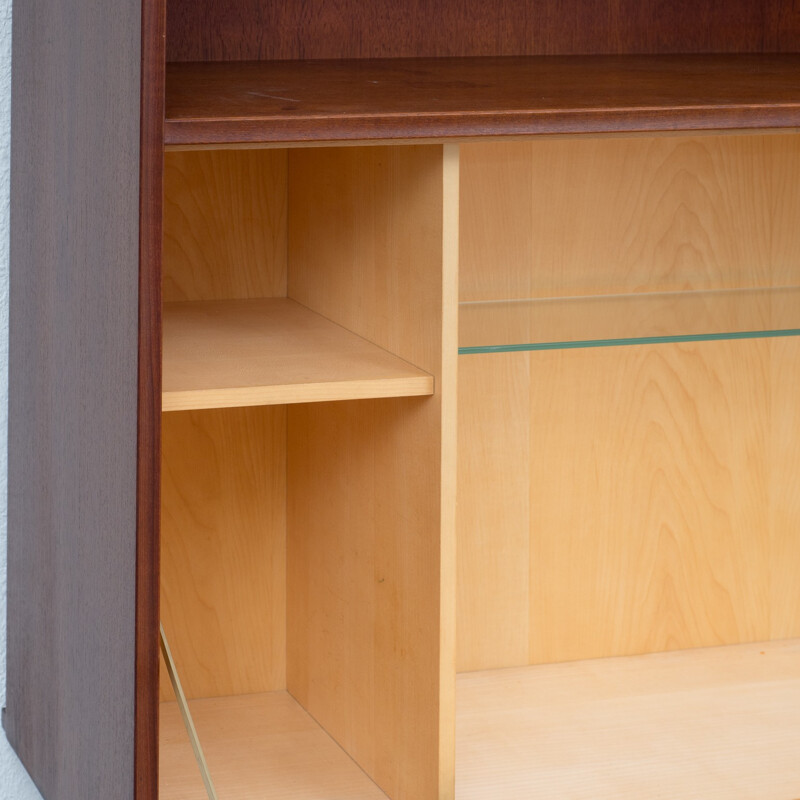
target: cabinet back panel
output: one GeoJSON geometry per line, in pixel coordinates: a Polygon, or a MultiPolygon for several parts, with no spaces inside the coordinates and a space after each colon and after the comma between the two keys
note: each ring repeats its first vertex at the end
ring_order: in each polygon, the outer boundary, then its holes
{"type": "Polygon", "coordinates": [[[660,292],[800,285],[800,137],[793,135],[738,135],[730,136],[559,139],[462,145],[460,301],[581,296],[637,292],[660,292]]]}
{"type": "Polygon", "coordinates": [[[789,637],[800,634],[800,611],[789,573],[800,557],[800,507],[794,490],[800,479],[800,453],[786,445],[798,435],[796,362],[800,355],[800,341],[789,339],[598,349],[463,357],[460,365],[459,510],[459,667],[463,670],[621,655],[789,637]]]}
{"type": "MultiPolygon", "coordinates": [[[[162,617],[188,698],[269,691],[285,688],[285,477],[286,407],[264,407],[167,414],[163,416],[162,496],[162,617]]],[[[286,296],[287,158],[286,150],[256,151],[204,151],[165,154],[163,293],[164,301],[212,300],[286,296]]],[[[172,689],[162,668],[160,699],[173,700],[172,689]]]]}
{"type": "Polygon", "coordinates": [[[458,668],[466,670],[620,655],[799,636],[800,610],[790,573],[800,558],[800,510],[796,489],[800,475],[800,453],[789,445],[800,432],[795,364],[800,356],[800,341],[789,339],[581,350],[463,357],[460,364],[459,425],[458,668]]]}
{"type": "MultiPolygon", "coordinates": [[[[458,656],[460,670],[626,654],[799,635],[800,610],[786,565],[800,559],[800,502],[790,488],[800,480],[800,455],[789,445],[800,431],[793,393],[800,342],[789,339],[468,356],[459,361],[458,656]]],[[[797,285],[800,280],[800,144],[796,136],[721,137],[530,142],[462,146],[461,300],[584,295],[618,292],[797,285]]]]}
{"type": "Polygon", "coordinates": [[[287,150],[223,150],[219,151],[173,152],[165,154],[163,277],[163,301],[232,299],[286,296],[286,252],[287,150]]]}
{"type": "Polygon", "coordinates": [[[770,379],[772,388],[770,411],[774,420],[769,442],[770,476],[770,499],[769,516],[770,538],[770,639],[785,639],[796,637],[800,628],[800,594],[797,576],[800,522],[800,450],[796,438],[800,429],[800,372],[797,368],[800,356],[797,339],[771,341],[770,379]]]}
{"type": "Polygon", "coordinates": [[[174,61],[408,57],[622,53],[787,52],[800,49],[800,10],[789,0],[710,0],[701,4],[684,0],[667,3],[651,0],[502,0],[464,3],[457,0],[417,0],[413,2],[344,0],[329,4],[309,3],[304,0],[276,3],[263,0],[169,0],[167,24],[167,59],[174,61]]]}
{"type": "MultiPolygon", "coordinates": [[[[285,688],[285,613],[286,406],[262,407],[168,413],[163,416],[162,473],[161,615],[186,694],[191,698],[264,692],[285,688]]],[[[162,668],[161,700],[175,699],[168,678],[162,668]]]]}

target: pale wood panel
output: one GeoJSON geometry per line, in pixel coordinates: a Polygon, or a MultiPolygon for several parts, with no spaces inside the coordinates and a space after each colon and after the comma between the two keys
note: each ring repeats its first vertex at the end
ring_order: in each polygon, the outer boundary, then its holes
{"type": "Polygon", "coordinates": [[[455,792],[455,692],[457,617],[457,534],[456,530],[458,429],[457,422],[458,394],[458,286],[460,207],[460,146],[446,144],[442,149],[443,220],[442,228],[442,331],[440,384],[442,401],[441,411],[440,506],[440,552],[439,667],[439,715],[438,749],[439,785],[438,800],[452,800],[455,792]]]}
{"type": "Polygon", "coordinates": [[[439,675],[439,485],[436,470],[438,444],[424,439],[431,400],[411,399],[292,406],[289,413],[288,595],[288,689],[392,798],[435,798],[438,790],[439,675]]]}
{"type": "Polygon", "coordinates": [[[532,142],[504,142],[466,144],[461,146],[461,208],[459,294],[461,301],[531,297],[534,278],[531,273],[534,255],[534,246],[531,226],[534,214],[534,165],[532,142]]]}
{"type": "MultiPolygon", "coordinates": [[[[778,341],[542,354],[462,357],[459,404],[459,598],[459,669],[496,665],[505,650],[507,665],[519,663],[522,641],[503,638],[525,626],[526,614],[520,611],[519,559],[530,560],[529,661],[547,661],[800,635],[800,614],[788,566],[800,557],[800,502],[792,488],[800,478],[794,443],[800,428],[793,402],[796,344],[778,341]],[[524,527],[525,502],[506,488],[526,479],[530,468],[528,540],[504,518],[524,527]],[[525,446],[513,438],[512,431],[531,432],[525,446]],[[503,408],[502,417],[489,419],[485,408],[503,408]],[[529,389],[532,400],[527,410],[518,399],[529,389]],[[494,532],[482,520],[500,519],[494,532]]],[[[631,292],[797,285],[800,256],[800,137],[757,135],[485,143],[462,146],[461,300],[473,302],[504,298],[587,297],[576,301],[462,309],[462,346],[796,326],[796,295],[652,295],[644,304],[625,296],[631,292]]]]}
{"type": "Polygon", "coordinates": [[[487,669],[527,664],[529,660],[530,600],[530,468],[531,460],[529,359],[515,354],[495,354],[488,357],[462,357],[459,366],[458,521],[458,556],[457,649],[459,670],[487,669]]]}
{"type": "MultiPolygon", "coordinates": [[[[530,379],[526,360],[512,354],[497,354],[487,358],[461,358],[459,364],[457,554],[457,670],[464,671],[529,664],[530,598],[530,379]]],[[[493,296],[504,298],[531,295],[533,240],[528,231],[533,211],[533,164],[528,143],[498,142],[486,147],[462,146],[460,299],[485,299],[474,292],[481,288],[481,270],[492,272],[493,296]]],[[[531,316],[512,306],[493,313],[463,305],[459,308],[459,345],[489,344],[529,340],[531,316]]]]}
{"type": "Polygon", "coordinates": [[[754,136],[646,137],[623,139],[588,138],[462,145],[462,229],[461,300],[554,296],[796,284],[800,247],[800,190],[800,136],[754,136]]]}
{"type": "Polygon", "coordinates": [[[289,297],[430,373],[429,363],[440,369],[442,355],[443,149],[440,145],[412,147],[376,147],[294,150],[290,152],[289,225],[289,297]]]}
{"type": "MultiPolygon", "coordinates": [[[[318,800],[322,798],[346,798],[350,800],[386,800],[386,796],[341,749],[285,691],[264,694],[195,700],[190,706],[207,758],[210,771],[220,798],[234,800],[318,800]]],[[[208,800],[206,795],[176,703],[163,703],[160,709],[160,754],[159,797],[163,800],[208,800]]]]}
{"type": "Polygon", "coordinates": [[[556,661],[800,636],[800,607],[794,565],[800,562],[800,467],[796,364],[800,358],[800,338],[461,357],[460,371],[459,451],[459,669],[556,661]],[[529,607],[522,611],[519,585],[529,585],[529,607]],[[520,560],[530,565],[529,577],[520,579],[520,560]],[[514,438],[514,431],[531,434],[527,443],[514,438]]]}
{"type": "MultiPolygon", "coordinates": [[[[779,423],[770,407],[770,343],[762,340],[551,352],[530,355],[531,395],[531,662],[538,663],[769,639],[769,425],[779,423]]],[[[800,557],[800,536],[795,550],[800,557]]]]}
{"type": "Polygon", "coordinates": [[[433,377],[291,300],[284,298],[180,303],[166,304],[164,309],[162,410],[166,411],[366,398],[433,394],[433,377]]]}
{"type": "Polygon", "coordinates": [[[434,375],[437,393],[427,398],[291,406],[289,412],[288,595],[288,689],[394,800],[452,798],[454,671],[452,601],[454,487],[451,473],[456,430],[442,417],[455,411],[456,254],[453,230],[456,210],[448,206],[456,202],[457,161],[454,150],[437,147],[294,151],[290,156],[290,296],[434,375]]]}
{"type": "Polygon", "coordinates": [[[282,296],[286,294],[286,230],[287,154],[285,150],[268,151],[213,151],[166,154],[164,178],[163,296],[165,301],[227,299],[282,296]]]}
{"type": "Polygon", "coordinates": [[[770,639],[786,638],[800,635],[800,535],[800,340],[789,339],[773,342],[771,347],[770,378],[772,388],[771,408],[775,424],[769,429],[770,443],[769,455],[770,475],[770,530],[771,534],[770,563],[770,639]]]}
{"type": "MultiPolygon", "coordinates": [[[[286,601],[285,597],[286,407],[267,407],[174,413],[163,415],[161,609],[162,619],[187,696],[191,698],[258,692],[285,688],[286,601]]],[[[161,699],[172,699],[171,688],[162,673],[161,699]]]]}
{"type": "Polygon", "coordinates": [[[457,800],[515,800],[538,797],[568,800],[619,800],[623,798],[670,797],[698,800],[785,800],[800,797],[800,645],[795,641],[563,664],[460,675],[458,679],[457,758],[457,800]]]}

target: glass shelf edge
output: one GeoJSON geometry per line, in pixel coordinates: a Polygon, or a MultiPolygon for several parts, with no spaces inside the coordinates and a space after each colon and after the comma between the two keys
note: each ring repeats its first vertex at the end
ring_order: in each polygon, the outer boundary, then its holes
{"type": "Polygon", "coordinates": [[[604,347],[611,347],[675,343],[686,343],[712,341],[758,339],[800,336],[800,328],[789,329],[674,335],[568,341],[458,347],[459,355],[544,351],[604,347]]]}

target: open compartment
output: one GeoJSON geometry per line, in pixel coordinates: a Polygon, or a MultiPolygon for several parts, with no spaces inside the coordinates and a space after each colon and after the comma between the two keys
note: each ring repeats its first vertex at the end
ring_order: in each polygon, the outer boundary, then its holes
{"type": "MultiPolygon", "coordinates": [[[[228,796],[388,797],[394,800],[518,800],[522,797],[642,797],[661,789],[672,796],[782,799],[800,794],[794,755],[800,743],[800,602],[791,571],[800,553],[797,357],[800,353],[800,140],[795,132],[769,136],[759,129],[796,124],[798,55],[788,53],[797,34],[780,34],[778,2],[762,13],[737,0],[740,39],[729,41],[732,8],[708,11],[703,25],[671,7],[654,11],[631,1],[576,15],[587,25],[567,27],[561,2],[511,3],[505,9],[452,2],[426,6],[344,3],[311,15],[304,4],[169,0],[167,41],[165,307],[163,596],[211,770],[228,796]]],[[[174,705],[162,709],[163,778],[204,796],[174,705]]]]}
{"type": "MultiPolygon", "coordinates": [[[[445,212],[444,196],[457,193],[457,158],[443,146],[345,149],[200,151],[166,154],[164,266],[164,394],[162,478],[161,617],[214,783],[221,798],[435,797],[440,786],[440,715],[453,704],[452,658],[440,644],[441,616],[452,613],[452,603],[442,601],[441,536],[453,527],[451,465],[454,459],[455,255],[442,241],[454,241],[454,219],[445,212]]],[[[160,797],[164,800],[207,796],[169,682],[161,670],[160,797]]]]}
{"type": "MultiPolygon", "coordinates": [[[[796,360],[799,354],[800,140],[795,134],[536,140],[447,145],[170,152],[167,163],[165,267],[164,415],[162,611],[212,775],[224,796],[446,798],[641,795],[657,784],[676,796],[789,797],[800,788],[794,754],[800,741],[800,600],[793,590],[800,515],[796,360]],[[314,319],[309,337],[281,327],[297,311],[314,319]],[[363,374],[379,354],[390,374],[363,374]],[[177,380],[201,382],[179,391],[177,380]],[[229,375],[258,376],[237,384],[229,375]]],[[[162,688],[162,797],[203,797],[204,790],[167,683],[162,688]]]]}
{"type": "Polygon", "coordinates": [[[796,367],[800,354],[800,138],[795,134],[554,139],[466,144],[461,146],[460,321],[458,448],[457,744],[456,798],[574,797],[790,798],[800,794],[800,597],[795,580],[800,551],[800,381],[796,367]]]}

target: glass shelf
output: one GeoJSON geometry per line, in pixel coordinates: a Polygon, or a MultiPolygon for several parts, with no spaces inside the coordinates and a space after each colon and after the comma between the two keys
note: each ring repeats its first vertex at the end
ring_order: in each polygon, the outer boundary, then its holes
{"type": "Polygon", "coordinates": [[[800,287],[780,287],[767,289],[736,289],[705,291],[684,291],[614,295],[461,302],[459,309],[459,355],[473,354],[549,350],[665,343],[800,336],[800,287]]]}

